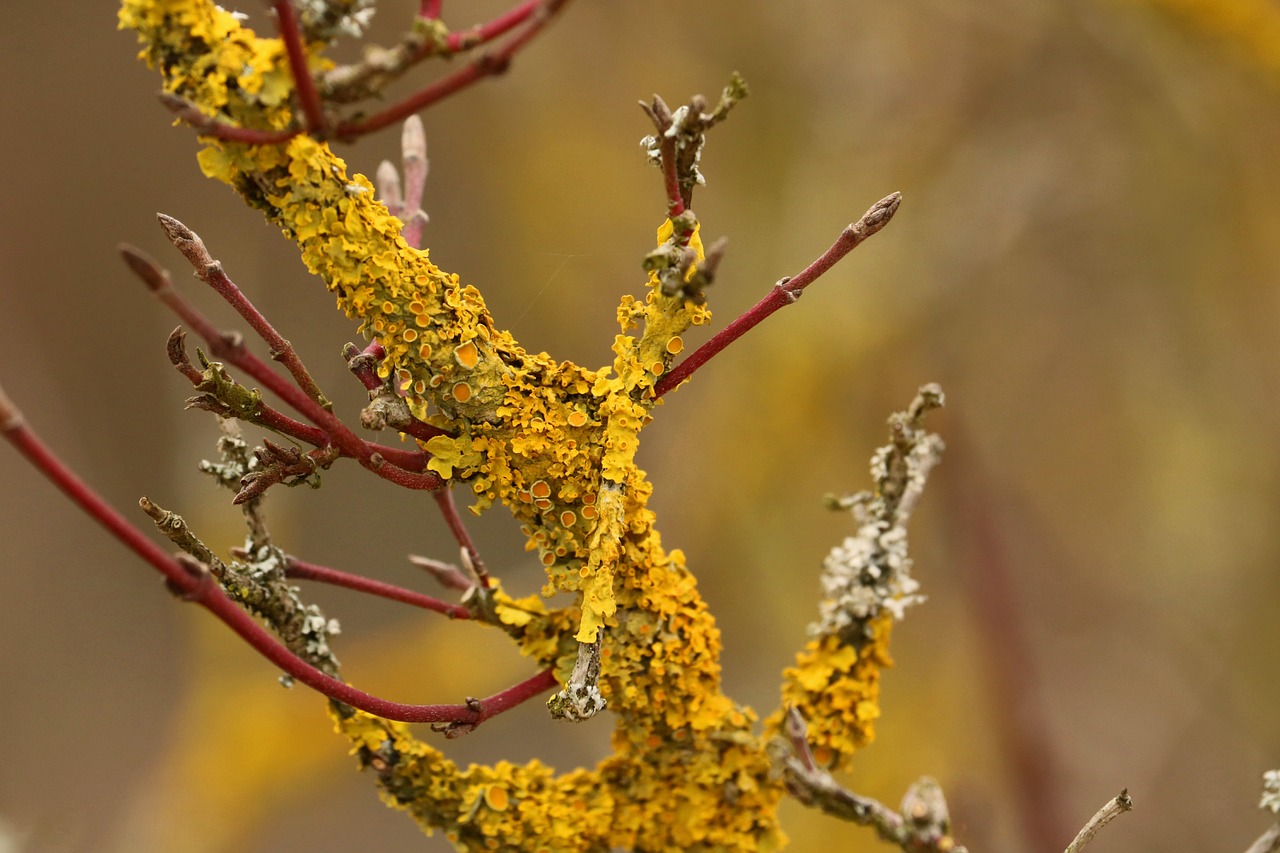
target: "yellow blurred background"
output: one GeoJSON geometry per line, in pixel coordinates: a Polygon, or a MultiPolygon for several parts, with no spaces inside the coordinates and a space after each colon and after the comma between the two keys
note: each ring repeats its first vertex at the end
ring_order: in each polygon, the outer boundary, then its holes
{"type": "MultiPolygon", "coordinates": [[[[641,290],[639,263],[664,212],[659,175],[642,161],[640,98],[713,95],[737,69],[754,93],[711,138],[694,204],[707,238],[729,235],[730,250],[711,295],[717,329],[827,247],[844,225],[893,189],[905,196],[896,220],[786,309],[714,360],[659,410],[641,445],[666,545],[684,549],[723,628],[728,691],[764,712],[815,608],[818,569],[827,550],[852,530],[849,518],[823,510],[822,495],[862,488],[886,418],[928,380],[942,383],[950,405],[932,421],[950,447],[912,525],[916,573],[930,599],[896,630],[878,737],[846,780],[855,791],[894,803],[916,776],[935,774],[948,792],[959,838],[977,851],[1061,849],[1093,810],[1127,785],[1138,807],[1095,842],[1095,851],[1242,850],[1268,823],[1256,808],[1261,773],[1280,760],[1280,80],[1264,49],[1228,37],[1274,33],[1280,4],[1251,4],[1260,24],[1210,26],[1186,3],[1160,8],[1124,0],[846,3],[705,0],[700,3],[578,3],[498,81],[489,81],[425,114],[432,169],[425,200],[433,259],[482,289],[495,316],[528,347],[594,365],[608,361],[618,297],[641,290]]],[[[195,140],[156,103],[157,77],[134,60],[133,34],[115,32],[112,3],[9,3],[0,37],[5,185],[0,211],[0,380],[42,435],[116,505],[143,525],[139,495],[183,514],[217,548],[239,543],[238,513],[195,469],[217,436],[210,416],[181,411],[190,387],[165,363],[163,340],[175,323],[118,262],[117,241],[143,246],[226,328],[240,324],[188,274],[153,219],[160,210],[187,222],[298,350],[350,420],[364,397],[338,355],[353,330],[283,238],[195,167],[195,140]]],[[[445,850],[380,803],[308,690],[278,688],[273,670],[202,613],[173,602],[153,575],[4,448],[0,472],[0,851],[445,850]]],[[[486,631],[331,589],[306,590],[344,625],[337,651],[355,684],[405,702],[451,701],[492,692],[528,674],[522,661],[486,631]]],[[[320,491],[273,492],[269,505],[276,540],[303,558],[426,589],[406,553],[454,558],[429,498],[402,493],[346,465],[327,474],[320,491]]],[[[461,761],[540,758],[565,769],[606,751],[609,722],[554,725],[535,702],[447,746],[461,761]]],[[[474,525],[486,561],[518,593],[541,583],[510,522],[496,511],[474,525]]],[[[870,833],[788,805],[784,820],[795,850],[879,850],[870,833]]],[[[354,169],[369,173],[399,142],[394,131],[338,148],[354,169]]],[[[389,43],[417,3],[383,2],[374,38],[389,43]]],[[[445,3],[447,21],[464,27],[506,6],[445,3]]],[[[244,4],[259,27],[262,4],[244,4]]]]}

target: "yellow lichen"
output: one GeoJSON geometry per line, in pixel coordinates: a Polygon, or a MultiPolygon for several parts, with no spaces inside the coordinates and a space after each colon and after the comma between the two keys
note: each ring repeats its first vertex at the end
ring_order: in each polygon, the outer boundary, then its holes
{"type": "MultiPolygon", "coordinates": [[[[782,697],[783,707],[795,707],[807,721],[809,741],[821,763],[833,769],[845,768],[853,752],[869,743],[874,738],[874,722],[879,716],[879,687],[881,670],[893,664],[888,652],[888,641],[893,619],[891,614],[885,612],[870,623],[871,636],[858,648],[831,634],[813,639],[797,654],[795,666],[785,670],[782,697]]],[[[774,730],[781,725],[782,717],[780,712],[769,720],[768,726],[774,730]]]]}

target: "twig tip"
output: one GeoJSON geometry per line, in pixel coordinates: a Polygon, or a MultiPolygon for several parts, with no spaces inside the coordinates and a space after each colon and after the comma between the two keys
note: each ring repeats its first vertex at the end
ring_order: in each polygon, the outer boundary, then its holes
{"type": "Polygon", "coordinates": [[[0,431],[9,432],[18,428],[23,423],[23,417],[21,412],[5,392],[3,386],[0,386],[0,431]]]}
{"type": "Polygon", "coordinates": [[[150,256],[138,248],[126,243],[121,243],[116,247],[122,258],[131,271],[140,278],[147,287],[153,292],[160,291],[169,285],[167,272],[158,266],[150,256]]]}
{"type": "Polygon", "coordinates": [[[412,160],[425,161],[427,154],[427,144],[423,122],[416,113],[408,116],[403,124],[401,140],[402,158],[407,161],[412,160]]]}
{"type": "Polygon", "coordinates": [[[157,213],[157,218],[167,237],[199,272],[214,261],[199,236],[187,226],[177,219],[162,213],[157,213]]]}

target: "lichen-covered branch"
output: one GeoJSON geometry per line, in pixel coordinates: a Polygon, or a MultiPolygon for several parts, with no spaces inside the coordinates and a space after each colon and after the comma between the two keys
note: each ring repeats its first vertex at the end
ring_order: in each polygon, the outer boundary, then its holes
{"type": "MultiPolygon", "coordinates": [[[[1264,773],[1262,794],[1259,805],[1260,809],[1275,815],[1280,815],[1280,770],[1269,770],[1264,773]]],[[[1275,853],[1280,850],[1280,820],[1272,824],[1268,829],[1251,844],[1245,853],[1275,853]]]]}
{"type": "MultiPolygon", "coordinates": [[[[528,352],[491,317],[480,291],[441,269],[403,237],[402,228],[363,175],[352,174],[325,142],[295,129],[323,130],[324,117],[311,81],[331,68],[320,40],[298,37],[288,2],[275,4],[286,40],[258,36],[208,0],[125,0],[119,21],[139,34],[143,57],[162,74],[165,94],[208,119],[204,126],[243,130],[204,136],[198,163],[207,176],[226,183],[298,245],[303,262],[326,283],[342,310],[379,344],[376,376],[401,398],[413,417],[442,431],[420,443],[429,454],[428,468],[450,487],[466,489],[476,513],[500,504],[513,516],[547,572],[544,594],[570,593],[576,605],[553,610],[537,595],[514,601],[496,584],[485,590],[486,621],[497,620],[539,670],[550,670],[566,688],[555,701],[565,717],[588,718],[606,703],[616,722],[612,755],[593,769],[557,774],[539,763],[461,768],[398,723],[332,702],[334,721],[380,781],[386,799],[465,848],[588,850],[609,848],[767,850],[782,843],[775,810],[783,793],[753,712],[734,703],[720,688],[720,635],[680,551],[664,549],[647,505],[652,488],[634,461],[639,440],[689,328],[710,320],[700,289],[710,280],[719,251],[705,258],[696,217],[687,207],[705,132],[746,89],[733,85],[718,108],[705,115],[698,99],[667,123],[674,145],[658,146],[673,163],[681,208],[659,228],[644,298],[622,297],[611,363],[591,368],[528,352]]],[[[868,611],[864,634],[832,633],[861,663],[836,670],[829,659],[798,663],[799,678],[831,695],[792,703],[811,711],[858,697],[850,714],[833,714],[831,726],[852,727],[854,742],[865,743],[875,714],[879,667],[886,663],[887,618],[868,611]]],[[[870,228],[854,226],[808,275],[809,281],[887,220],[896,197],[870,228]]],[[[503,60],[537,31],[559,3],[527,4],[528,22],[494,57],[503,60]]],[[[911,499],[894,494],[884,523],[904,525],[911,499]]],[[[446,721],[445,733],[460,734],[468,720],[446,721]]],[[[478,59],[467,68],[486,74],[496,70],[478,59]]],[[[351,441],[332,424],[320,423],[329,435],[351,441]]],[[[202,255],[196,270],[217,275],[202,255]]],[[[877,485],[886,496],[896,471],[877,485]]],[[[490,710],[477,703],[476,720],[490,710]]],[[[918,429],[918,415],[903,428],[918,429]]]]}
{"type": "Polygon", "coordinates": [[[950,815],[942,790],[937,781],[929,777],[923,777],[909,787],[897,812],[875,799],[858,795],[839,784],[827,770],[818,764],[808,742],[805,720],[793,707],[786,712],[784,726],[785,736],[774,743],[775,760],[781,768],[789,791],[799,802],[818,808],[828,814],[875,830],[880,839],[911,853],[966,853],[966,848],[958,845],[951,833],[950,815]]]}
{"type": "MultiPolygon", "coordinates": [[[[943,405],[944,396],[937,384],[923,386],[906,411],[894,414],[889,420],[891,443],[877,450],[870,463],[874,489],[831,501],[834,508],[851,509],[858,531],[832,550],[824,564],[819,620],[810,626],[811,639],[784,674],[782,690],[783,707],[794,709],[806,720],[815,759],[823,768],[845,768],[853,752],[871,740],[879,710],[878,698],[880,671],[891,664],[887,645],[893,620],[902,618],[905,608],[924,599],[910,573],[912,563],[907,551],[907,522],[942,451],[942,440],[922,427],[926,413],[943,405]]],[[[777,729],[784,721],[781,711],[770,718],[770,728],[777,729]]]]}

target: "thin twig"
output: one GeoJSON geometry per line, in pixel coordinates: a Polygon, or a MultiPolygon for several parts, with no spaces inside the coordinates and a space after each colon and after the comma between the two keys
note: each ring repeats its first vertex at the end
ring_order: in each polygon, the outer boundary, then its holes
{"type": "Polygon", "coordinates": [[[271,145],[283,143],[302,133],[302,128],[292,128],[284,130],[258,130],[229,124],[204,114],[190,101],[168,92],[160,92],[158,96],[162,104],[184,122],[198,131],[199,135],[211,137],[221,140],[256,145],[271,145]]]}
{"type": "MultiPolygon", "coordinates": [[[[389,462],[388,457],[358,436],[321,403],[324,399],[312,381],[313,395],[299,391],[281,381],[273,381],[268,385],[303,415],[322,429],[343,454],[357,460],[361,465],[384,479],[410,489],[421,490],[435,490],[443,487],[443,480],[433,472],[409,471],[389,462]]],[[[210,268],[222,271],[197,235],[176,219],[159,213],[160,221],[170,239],[196,269],[198,275],[210,268]]],[[[235,297],[228,298],[255,327],[273,349],[274,354],[293,350],[239,290],[223,274],[215,279],[235,297]]],[[[162,272],[158,275],[144,263],[145,257],[138,252],[124,251],[125,259],[153,290],[160,290],[155,285],[167,283],[167,277],[162,272]]],[[[295,378],[301,375],[310,380],[310,376],[298,360],[295,378]]],[[[220,337],[207,322],[198,331],[220,337]]],[[[268,384],[260,375],[254,377],[268,384]]],[[[265,374],[274,375],[269,369],[265,374]]]]}
{"type": "Polygon", "coordinates": [[[312,134],[323,136],[327,126],[321,102],[308,66],[303,36],[290,0],[273,0],[272,4],[276,17],[278,32],[285,47],[294,80],[299,103],[306,120],[307,128],[312,134]]]}
{"type": "Polygon", "coordinates": [[[16,408],[0,388],[0,430],[16,449],[83,511],[109,531],[116,539],[162,574],[175,594],[208,610],[258,652],[292,678],[340,702],[387,719],[408,722],[426,722],[474,726],[558,685],[553,670],[547,669],[486,699],[459,704],[418,705],[394,702],[376,697],[338,680],[298,657],[208,578],[208,571],[195,571],[165,552],[122,516],[67,467],[27,425],[16,408]]]}
{"type": "Polygon", "coordinates": [[[469,619],[473,616],[466,606],[446,602],[427,595],[368,578],[307,562],[290,555],[287,559],[285,573],[287,577],[325,583],[377,596],[443,614],[452,619],[469,619]]]}
{"type": "Polygon", "coordinates": [[[463,573],[458,566],[418,555],[409,554],[408,558],[410,563],[428,572],[438,584],[444,587],[459,590],[465,594],[471,591],[475,585],[475,580],[463,573]]]}
{"type": "Polygon", "coordinates": [[[1132,809],[1133,803],[1125,788],[1120,793],[1103,806],[1085,825],[1066,849],[1065,853],[1079,853],[1093,838],[1098,832],[1119,815],[1132,809]]]}
{"type": "Polygon", "coordinates": [[[446,47],[449,52],[456,52],[469,50],[487,43],[504,35],[527,21],[540,11],[541,7],[555,7],[542,14],[554,14],[565,0],[525,0],[516,6],[485,23],[474,26],[468,29],[449,34],[446,40],[446,47]]]}
{"type": "Polygon", "coordinates": [[[667,197],[668,218],[673,219],[685,212],[686,207],[681,192],[677,173],[676,152],[676,141],[674,137],[668,137],[664,135],[660,146],[665,189],[667,197]]]}
{"type": "Polygon", "coordinates": [[[814,806],[832,816],[874,829],[881,839],[912,853],[965,853],[965,848],[957,845],[951,833],[949,812],[941,788],[935,780],[925,777],[910,785],[898,812],[874,799],[858,795],[840,785],[830,773],[816,762],[807,741],[807,726],[797,708],[788,708],[783,725],[787,744],[773,754],[780,765],[788,792],[804,805],[814,806]]]}
{"type": "Polygon", "coordinates": [[[1277,853],[1280,849],[1280,823],[1274,824],[1256,840],[1244,853],[1277,853]]]}
{"type": "Polygon", "coordinates": [[[490,577],[469,532],[466,528],[459,513],[450,488],[443,488],[433,493],[445,521],[460,546],[464,562],[471,571],[482,589],[488,589],[491,585],[490,577]]]}
{"type": "Polygon", "coordinates": [[[211,355],[235,366],[276,396],[298,411],[308,408],[311,402],[301,390],[287,381],[244,346],[243,336],[237,332],[221,332],[174,287],[168,274],[140,249],[121,243],[118,248],[130,269],[141,278],[155,296],[206,342],[211,355]]]}
{"type": "Polygon", "coordinates": [[[393,124],[457,92],[486,77],[502,74],[506,71],[515,55],[536,37],[566,4],[568,0],[549,0],[537,7],[524,28],[498,50],[480,56],[466,66],[434,83],[387,109],[362,120],[343,122],[335,129],[334,136],[347,141],[393,124]]]}
{"type": "Polygon", "coordinates": [[[795,302],[806,287],[822,275],[866,239],[883,228],[895,214],[901,202],[901,194],[896,192],[875,203],[859,221],[848,226],[831,247],[797,275],[779,281],[766,296],[700,347],[686,359],[659,379],[654,388],[655,399],[676,387],[700,367],[726,347],[780,308],[795,302]]]}
{"type": "Polygon", "coordinates": [[[439,5],[421,7],[414,26],[395,46],[388,48],[373,46],[366,48],[362,61],[329,69],[319,80],[322,98],[330,103],[347,103],[379,97],[388,84],[398,79],[417,64],[431,57],[449,58],[487,44],[505,35],[535,17],[548,5],[560,5],[563,0],[525,0],[489,21],[451,34],[439,19],[439,5]]]}
{"type": "Polygon", "coordinates": [[[197,234],[175,218],[159,213],[158,218],[167,237],[183,254],[193,266],[198,277],[212,288],[248,322],[251,328],[268,344],[271,357],[285,366],[297,384],[309,398],[327,410],[332,411],[332,405],[324,396],[288,340],[284,338],[226,274],[220,262],[213,259],[197,234]]]}
{"type": "MultiPolygon", "coordinates": [[[[206,377],[218,374],[212,370],[212,365],[203,372],[197,371],[187,358],[185,350],[185,330],[177,326],[168,339],[167,348],[171,362],[197,389],[206,393],[187,400],[187,407],[206,410],[225,418],[232,417],[252,423],[277,433],[320,448],[332,444],[328,434],[322,429],[303,423],[284,414],[260,399],[251,411],[232,406],[217,393],[216,383],[206,383],[206,377]]],[[[424,451],[364,442],[364,446],[372,453],[378,453],[389,462],[408,471],[419,473],[425,471],[430,455],[424,451]]],[[[420,424],[426,430],[437,430],[429,425],[420,424]]]]}

